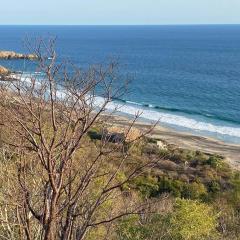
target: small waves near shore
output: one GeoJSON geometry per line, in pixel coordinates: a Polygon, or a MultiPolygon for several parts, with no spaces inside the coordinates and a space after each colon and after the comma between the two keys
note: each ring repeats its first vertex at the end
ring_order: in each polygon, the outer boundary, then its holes
{"type": "MultiPolygon", "coordinates": [[[[141,103],[119,99],[113,99],[106,107],[106,112],[113,112],[118,115],[123,115],[131,118],[137,114],[140,114],[140,120],[150,123],[158,122],[160,126],[166,127],[181,132],[186,132],[191,133],[194,135],[210,137],[219,140],[230,143],[240,144],[240,124],[233,122],[215,118],[213,116],[203,115],[196,113],[184,111],[181,111],[177,109],[170,109],[149,104],[141,103]]],[[[20,75],[15,75],[15,78],[27,83],[31,83],[31,76],[36,76],[38,82],[44,76],[40,73],[33,73],[27,72],[20,75]]],[[[103,104],[105,100],[101,96],[96,96],[94,102],[95,100],[95,107],[98,108],[103,104]]],[[[66,96],[66,92],[63,88],[63,90],[59,90],[57,94],[59,98],[63,98],[66,96]]]]}
{"type": "MultiPolygon", "coordinates": [[[[140,119],[150,122],[154,122],[158,121],[160,125],[174,129],[180,131],[184,131],[189,132],[193,134],[211,137],[220,140],[227,142],[233,143],[240,144],[240,124],[213,118],[212,116],[204,116],[192,113],[183,112],[173,109],[175,110],[166,109],[158,107],[154,107],[153,105],[144,104],[121,100],[115,100],[106,107],[110,111],[116,108],[118,109],[118,113],[130,116],[134,116],[136,113],[140,113],[140,119]]],[[[96,99],[99,103],[103,101],[100,97],[96,99]]]]}
{"type": "MultiPolygon", "coordinates": [[[[40,37],[57,36],[56,50],[58,54],[58,61],[70,60],[73,64],[82,69],[88,68],[89,66],[107,63],[109,59],[116,59],[119,63],[119,72],[121,76],[118,80],[120,85],[125,78],[130,78],[127,95],[124,100],[114,98],[112,103],[108,105],[109,111],[117,105],[121,106],[118,110],[118,114],[130,116],[139,110],[143,121],[154,122],[159,120],[159,124],[180,131],[189,132],[195,135],[206,136],[232,143],[240,144],[240,69],[239,65],[240,53],[240,25],[216,25],[186,26],[181,26],[0,26],[0,45],[2,49],[24,53],[26,50],[22,41],[27,34],[30,38],[36,36],[40,37]]],[[[27,71],[34,72],[36,68],[35,62],[18,59],[0,59],[0,65],[15,71],[27,71]]]]}

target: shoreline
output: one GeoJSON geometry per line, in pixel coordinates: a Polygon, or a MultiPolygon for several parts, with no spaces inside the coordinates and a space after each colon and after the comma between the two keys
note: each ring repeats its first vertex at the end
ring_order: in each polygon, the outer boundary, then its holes
{"type": "MultiPolygon", "coordinates": [[[[240,144],[234,144],[228,143],[209,137],[195,135],[191,133],[178,131],[174,129],[163,127],[159,124],[153,129],[151,134],[148,135],[148,137],[165,141],[167,144],[171,144],[177,146],[175,147],[191,150],[198,150],[206,153],[222,155],[227,163],[232,167],[236,169],[240,170],[240,144]]],[[[132,120],[126,116],[113,115],[111,121],[114,125],[119,126],[128,126],[132,120]]],[[[149,128],[151,124],[142,120],[138,120],[133,126],[139,129],[142,130],[149,128]]]]}
{"type": "MultiPolygon", "coordinates": [[[[228,143],[221,140],[215,139],[207,136],[195,135],[194,133],[186,132],[163,126],[159,122],[152,132],[148,137],[157,139],[165,141],[167,144],[174,145],[177,147],[190,150],[198,150],[206,153],[213,154],[217,154],[223,156],[230,166],[236,169],[240,170],[240,144],[228,143]]],[[[119,126],[125,126],[129,125],[131,121],[131,117],[120,115],[115,114],[110,116],[111,117],[111,121],[114,125],[119,126]]],[[[143,130],[148,128],[152,125],[150,121],[145,120],[141,118],[134,124],[134,127],[138,128],[143,130]]],[[[109,116],[107,113],[105,116],[109,116]]]]}

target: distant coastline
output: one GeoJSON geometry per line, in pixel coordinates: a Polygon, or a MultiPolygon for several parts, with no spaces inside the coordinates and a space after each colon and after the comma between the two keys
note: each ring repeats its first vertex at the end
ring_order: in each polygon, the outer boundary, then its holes
{"type": "MultiPolygon", "coordinates": [[[[0,25],[0,45],[2,49],[7,49],[22,53],[26,52],[21,42],[27,34],[30,38],[36,36],[48,37],[50,32],[52,36],[57,36],[57,49],[59,60],[70,59],[79,67],[86,68],[92,64],[106,63],[109,59],[116,58],[119,62],[120,82],[126,77],[133,79],[130,83],[128,95],[123,98],[114,100],[116,104],[124,105],[119,115],[133,115],[137,111],[143,111],[142,119],[148,122],[160,120],[161,125],[182,132],[218,139],[222,141],[236,143],[240,143],[240,110],[239,106],[240,98],[240,86],[239,82],[240,70],[238,64],[240,57],[240,25],[218,25],[183,25],[125,26],[121,25],[117,26],[102,26],[90,25],[80,26],[76,25],[72,26],[11,26],[5,27],[0,25]],[[10,42],[5,39],[12,39],[10,42]]],[[[0,65],[17,72],[23,70],[30,74],[36,71],[34,62],[29,61],[25,67],[24,60],[12,60],[10,64],[5,59],[0,59],[0,65]]]]}

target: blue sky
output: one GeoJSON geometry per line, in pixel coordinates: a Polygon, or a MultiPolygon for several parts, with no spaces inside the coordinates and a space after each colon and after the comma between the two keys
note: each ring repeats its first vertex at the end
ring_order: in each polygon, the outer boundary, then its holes
{"type": "Polygon", "coordinates": [[[6,0],[2,0],[1,5],[0,24],[81,24],[86,25],[91,24],[96,25],[113,25],[118,24],[123,25],[128,24],[133,25],[140,24],[219,24],[223,23],[228,24],[240,24],[240,0],[6,0]]]}

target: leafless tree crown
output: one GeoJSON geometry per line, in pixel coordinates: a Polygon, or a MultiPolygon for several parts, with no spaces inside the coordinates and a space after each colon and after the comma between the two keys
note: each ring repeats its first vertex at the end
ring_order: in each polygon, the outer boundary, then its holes
{"type": "Polygon", "coordinates": [[[6,162],[8,158],[14,159],[11,165],[13,170],[9,178],[9,188],[4,190],[7,197],[3,206],[11,205],[12,213],[11,220],[1,212],[2,224],[9,239],[44,239],[48,240],[59,239],[84,239],[90,228],[102,225],[109,226],[116,220],[127,215],[140,213],[146,208],[146,203],[140,203],[132,197],[124,195],[123,186],[147,168],[155,164],[155,160],[149,160],[143,163],[129,160],[129,149],[152,129],[140,134],[126,143],[127,135],[131,132],[139,114],[132,121],[124,132],[125,137],[111,144],[109,134],[102,134],[98,141],[92,141],[88,136],[88,132],[94,128],[99,128],[102,133],[111,125],[112,113],[117,110],[117,106],[110,112],[106,112],[106,107],[111,103],[113,98],[121,97],[126,89],[126,84],[114,83],[119,80],[115,74],[117,65],[114,61],[106,67],[100,66],[92,66],[87,69],[82,70],[67,62],[59,63],[54,49],[55,41],[51,40],[47,42],[40,40],[33,46],[28,42],[29,50],[38,57],[37,74],[21,76],[22,80],[10,82],[1,86],[1,93],[2,129],[8,129],[3,142],[11,151],[14,156],[6,156],[6,162]]]}

